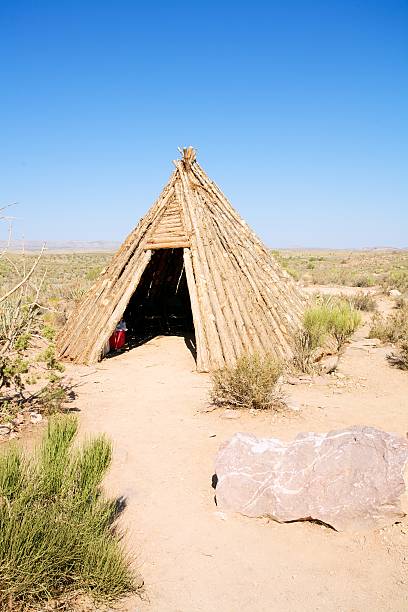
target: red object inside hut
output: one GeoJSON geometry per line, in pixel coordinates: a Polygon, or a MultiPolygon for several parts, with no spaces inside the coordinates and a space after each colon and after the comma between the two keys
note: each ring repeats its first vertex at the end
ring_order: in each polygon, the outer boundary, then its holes
{"type": "Polygon", "coordinates": [[[109,340],[110,351],[111,350],[117,350],[121,349],[124,345],[126,341],[126,332],[123,330],[115,330],[111,336],[109,340]]]}

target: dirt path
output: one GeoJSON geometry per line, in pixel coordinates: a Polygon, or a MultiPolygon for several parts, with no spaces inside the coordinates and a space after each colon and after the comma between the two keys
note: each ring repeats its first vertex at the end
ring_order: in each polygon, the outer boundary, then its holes
{"type": "Polygon", "coordinates": [[[386,349],[369,346],[360,333],[342,358],[339,377],[327,376],[314,382],[287,386],[290,403],[301,408],[283,416],[242,414],[234,419],[226,419],[222,411],[206,412],[208,377],[195,373],[193,359],[180,338],[158,338],[143,346],[89,369],[78,369],[75,376],[82,384],[76,404],[81,411],[81,426],[84,433],[106,432],[115,443],[114,461],[107,483],[110,493],[126,496],[128,505],[120,520],[127,530],[126,545],[136,556],[146,585],[146,601],[133,598],[125,602],[123,610],[158,612],[248,612],[348,611],[404,611],[408,609],[408,520],[381,531],[354,535],[337,533],[322,526],[308,523],[283,524],[219,513],[214,505],[211,484],[214,457],[219,445],[236,431],[252,432],[258,435],[292,438],[300,431],[323,431],[355,424],[373,425],[405,435],[407,430],[408,374],[389,367],[385,360],[386,349]]]}

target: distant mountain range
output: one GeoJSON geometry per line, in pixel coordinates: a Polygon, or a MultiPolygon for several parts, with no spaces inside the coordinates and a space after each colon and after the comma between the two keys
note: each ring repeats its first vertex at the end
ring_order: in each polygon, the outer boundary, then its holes
{"type": "MultiPolygon", "coordinates": [[[[98,252],[112,252],[117,250],[121,243],[118,241],[105,241],[101,240],[93,241],[49,241],[45,242],[46,250],[53,253],[98,252]]],[[[390,251],[407,250],[407,248],[402,248],[387,246],[381,246],[365,247],[350,249],[339,249],[327,247],[302,247],[280,247],[279,250],[306,251],[325,251],[329,250],[334,251],[371,251],[375,250],[384,251],[390,251]]],[[[9,250],[13,252],[20,252],[24,249],[25,251],[34,253],[41,250],[43,242],[34,240],[13,240],[9,246],[9,250]]],[[[0,251],[6,247],[6,241],[0,240],[0,251]]]]}
{"type": "MultiPolygon", "coordinates": [[[[112,241],[104,241],[100,240],[98,241],[49,241],[45,242],[46,250],[49,252],[108,252],[114,251],[120,246],[120,242],[112,241]]],[[[40,241],[32,240],[14,240],[10,243],[9,250],[15,252],[21,252],[23,249],[28,252],[36,252],[40,251],[44,243],[40,241]]],[[[3,250],[6,245],[6,241],[0,241],[0,249],[3,250]]]]}

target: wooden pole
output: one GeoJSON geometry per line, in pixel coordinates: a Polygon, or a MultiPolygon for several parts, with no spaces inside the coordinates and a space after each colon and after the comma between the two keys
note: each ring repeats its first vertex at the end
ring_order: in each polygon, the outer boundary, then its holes
{"type": "Polygon", "coordinates": [[[188,289],[189,293],[194,325],[197,351],[197,370],[200,372],[205,372],[209,371],[209,361],[208,350],[203,326],[197,287],[192,264],[190,249],[185,247],[183,250],[184,263],[188,289]]]}

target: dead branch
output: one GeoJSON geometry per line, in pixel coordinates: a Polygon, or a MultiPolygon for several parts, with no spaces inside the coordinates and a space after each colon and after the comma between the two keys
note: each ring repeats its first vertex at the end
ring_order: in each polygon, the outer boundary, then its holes
{"type": "Polygon", "coordinates": [[[34,272],[42,256],[45,249],[45,242],[42,247],[39,255],[35,261],[29,272],[25,275],[23,279],[5,294],[0,297],[0,304],[7,299],[25,284],[26,284],[34,272]]]}

